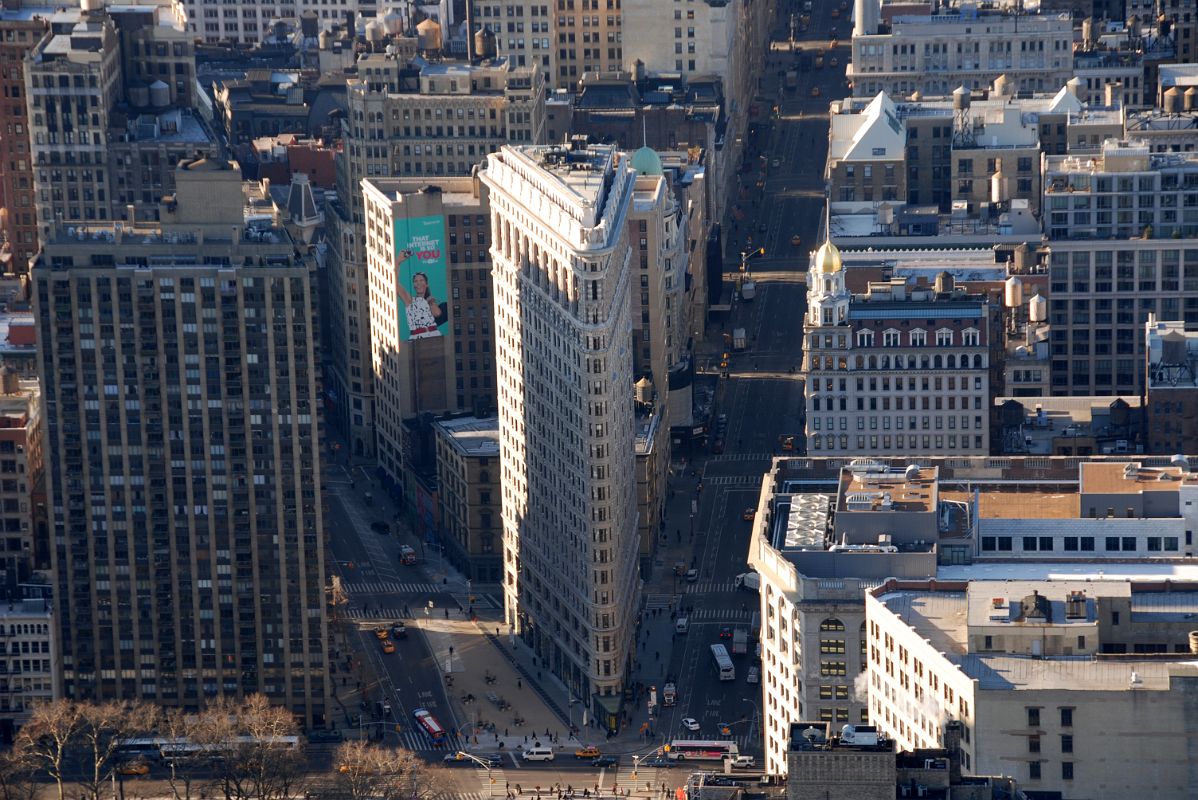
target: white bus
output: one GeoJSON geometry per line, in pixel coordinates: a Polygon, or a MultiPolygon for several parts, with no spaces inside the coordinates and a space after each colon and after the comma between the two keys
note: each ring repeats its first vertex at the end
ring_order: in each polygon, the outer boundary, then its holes
{"type": "Polygon", "coordinates": [[[735,668],[731,660],[726,647],[722,644],[712,644],[711,649],[712,655],[719,674],[720,681],[731,681],[735,680],[735,668]]]}
{"type": "Polygon", "coordinates": [[[675,761],[686,760],[704,760],[721,761],[726,758],[735,758],[738,754],[738,749],[736,743],[730,740],[676,740],[671,743],[668,758],[675,761]]]}

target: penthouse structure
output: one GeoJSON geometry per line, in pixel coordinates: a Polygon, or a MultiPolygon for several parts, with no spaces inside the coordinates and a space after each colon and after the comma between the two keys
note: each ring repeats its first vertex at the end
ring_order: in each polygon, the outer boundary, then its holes
{"type": "Polygon", "coordinates": [[[240,697],[258,692],[294,713],[307,726],[325,724],[329,689],[321,478],[321,408],[314,264],[301,253],[262,197],[247,196],[236,164],[201,160],[179,166],[176,193],[162,203],[160,224],[54,228],[33,268],[52,565],[64,695],[79,700],[138,699],[193,709],[218,695],[240,697]]]}
{"type": "Polygon", "coordinates": [[[630,296],[634,272],[629,219],[637,179],[628,158],[612,146],[588,145],[576,139],[570,147],[506,147],[490,157],[481,178],[490,191],[493,273],[495,285],[500,428],[502,439],[505,616],[507,623],[610,730],[619,728],[619,711],[641,589],[637,558],[635,446],[630,296]]]}
{"type": "MultiPolygon", "coordinates": [[[[778,459],[766,477],[757,506],[747,563],[760,575],[765,768],[774,775],[786,773],[789,726],[800,719],[836,724],[880,725],[863,674],[870,668],[865,593],[887,579],[986,582],[1012,579],[1139,580],[1198,580],[1186,561],[1193,549],[1195,479],[1183,459],[1149,458],[1131,461],[1100,457],[1082,460],[1058,457],[957,457],[920,459],[918,466],[905,459],[860,459],[845,467],[841,458],[778,459]]],[[[940,747],[937,736],[901,740],[902,747],[940,747]]],[[[967,770],[1002,772],[971,762],[967,770]]]]}
{"type": "Polygon", "coordinates": [[[1198,584],[1169,582],[1011,581],[1000,583],[889,580],[866,595],[869,704],[872,724],[904,749],[941,746],[949,725],[960,722],[959,755],[965,772],[1012,774],[1023,789],[1057,793],[1064,797],[1120,797],[1144,790],[1160,797],[1184,796],[1192,785],[1187,766],[1197,746],[1186,713],[1198,684],[1190,617],[1198,610],[1198,584]],[[1145,720],[1158,735],[1144,736],[1145,720]]]}

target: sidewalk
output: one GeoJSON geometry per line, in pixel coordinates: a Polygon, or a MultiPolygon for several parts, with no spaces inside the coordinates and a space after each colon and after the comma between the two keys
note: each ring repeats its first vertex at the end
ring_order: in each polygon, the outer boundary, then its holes
{"type": "Polygon", "coordinates": [[[527,745],[553,745],[564,755],[572,756],[581,741],[569,734],[569,726],[550,705],[552,699],[533,681],[520,661],[511,657],[510,647],[500,642],[509,638],[501,632],[501,619],[496,611],[472,623],[465,615],[446,618],[417,616],[414,622],[424,633],[436,660],[446,671],[446,689],[459,733],[469,741],[470,749],[478,752],[515,751],[527,745]]]}

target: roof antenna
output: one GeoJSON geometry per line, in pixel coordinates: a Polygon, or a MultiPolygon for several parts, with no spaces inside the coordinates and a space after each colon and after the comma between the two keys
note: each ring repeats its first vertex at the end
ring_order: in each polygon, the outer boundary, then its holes
{"type": "Polygon", "coordinates": [[[642,108],[642,146],[647,148],[647,118],[642,108]]]}

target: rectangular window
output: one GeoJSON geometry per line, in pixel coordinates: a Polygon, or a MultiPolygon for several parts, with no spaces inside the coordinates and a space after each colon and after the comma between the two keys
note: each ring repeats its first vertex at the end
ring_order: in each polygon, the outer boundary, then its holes
{"type": "Polygon", "coordinates": [[[1026,707],[1027,725],[1029,727],[1040,727],[1040,708],[1036,707],[1026,707]]]}
{"type": "Polygon", "coordinates": [[[1060,708],[1060,721],[1061,727],[1073,727],[1073,708],[1060,708]]]}
{"type": "Polygon", "coordinates": [[[1073,762],[1062,762],[1062,780],[1072,780],[1074,777],[1073,762]]]}
{"type": "Polygon", "coordinates": [[[1060,736],[1061,742],[1061,752],[1064,754],[1069,754],[1073,753],[1073,736],[1070,734],[1064,734],[1060,736]]]}

